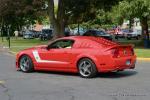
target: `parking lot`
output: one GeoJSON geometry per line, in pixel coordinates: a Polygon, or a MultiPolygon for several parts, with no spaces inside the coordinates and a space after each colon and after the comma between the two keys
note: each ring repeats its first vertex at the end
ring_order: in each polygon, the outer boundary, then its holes
{"type": "Polygon", "coordinates": [[[12,55],[3,51],[4,50],[0,50],[0,83],[0,100],[148,100],[150,97],[150,76],[149,78],[150,72],[150,62],[141,61],[137,61],[136,68],[135,70],[128,70],[123,72],[115,73],[103,73],[99,74],[96,78],[90,79],[84,79],[80,77],[76,74],[65,73],[49,72],[43,72],[23,73],[15,70],[15,57],[12,55]]]}

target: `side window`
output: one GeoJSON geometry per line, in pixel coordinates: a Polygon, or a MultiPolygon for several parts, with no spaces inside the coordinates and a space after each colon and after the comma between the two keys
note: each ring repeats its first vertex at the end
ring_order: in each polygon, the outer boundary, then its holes
{"type": "Polygon", "coordinates": [[[102,31],[96,31],[97,36],[100,36],[104,34],[102,31]]]}
{"type": "Polygon", "coordinates": [[[49,49],[54,49],[67,48],[72,48],[73,44],[74,44],[74,40],[59,40],[53,43],[48,46],[49,49]]]}

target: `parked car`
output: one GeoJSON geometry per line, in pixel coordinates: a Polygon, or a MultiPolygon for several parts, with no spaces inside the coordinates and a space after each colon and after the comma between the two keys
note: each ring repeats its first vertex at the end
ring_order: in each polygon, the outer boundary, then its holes
{"type": "Polygon", "coordinates": [[[39,37],[41,33],[41,31],[38,31],[32,30],[33,33],[35,38],[39,38],[39,37]]]}
{"type": "Polygon", "coordinates": [[[79,34],[78,32],[78,28],[73,29],[71,33],[73,34],[71,35],[84,35],[82,34],[86,32],[86,29],[85,29],[81,27],[79,27],[79,34]]]}
{"type": "Polygon", "coordinates": [[[53,36],[53,30],[51,29],[43,29],[40,35],[39,36],[40,39],[43,40],[50,40],[53,36]]]}
{"type": "Polygon", "coordinates": [[[106,31],[108,33],[114,35],[115,34],[115,30],[114,29],[110,29],[106,31]]]}
{"type": "Polygon", "coordinates": [[[142,31],[140,30],[133,30],[135,31],[131,31],[126,34],[126,38],[129,40],[133,38],[138,40],[141,36],[142,31]]]}
{"type": "Polygon", "coordinates": [[[86,31],[83,35],[84,36],[89,36],[102,37],[109,40],[112,40],[112,35],[108,33],[104,32],[106,31],[100,30],[90,30],[86,31]]]}
{"type": "Polygon", "coordinates": [[[38,46],[21,51],[16,55],[16,70],[20,70],[24,72],[31,72],[35,70],[56,71],[68,72],[79,73],[81,77],[85,78],[89,78],[94,77],[99,72],[107,72],[118,71],[122,71],[126,69],[133,69],[135,68],[136,58],[133,48],[131,45],[122,45],[115,42],[100,38],[96,37],[82,36],[72,36],[68,37],[60,38],[47,45],[42,46],[38,46]]]}
{"type": "Polygon", "coordinates": [[[118,32],[113,35],[115,35],[115,39],[124,38],[125,38],[125,36],[126,30],[122,30],[118,31],[118,32]]]}
{"type": "Polygon", "coordinates": [[[23,33],[23,38],[26,39],[33,39],[34,37],[34,33],[32,31],[28,30],[23,33]]]}
{"type": "Polygon", "coordinates": [[[70,36],[71,34],[71,29],[68,27],[66,27],[64,33],[65,36],[70,36]]]}

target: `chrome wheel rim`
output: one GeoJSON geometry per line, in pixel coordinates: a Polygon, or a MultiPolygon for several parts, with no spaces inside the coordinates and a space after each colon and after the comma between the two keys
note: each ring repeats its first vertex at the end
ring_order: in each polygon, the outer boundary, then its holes
{"type": "Polygon", "coordinates": [[[79,71],[81,75],[85,77],[89,76],[92,72],[92,67],[91,63],[87,61],[84,61],[80,63],[79,66],[79,71]]]}
{"type": "Polygon", "coordinates": [[[27,71],[28,70],[30,65],[29,64],[29,59],[27,57],[23,57],[20,61],[20,67],[22,71],[27,71]]]}

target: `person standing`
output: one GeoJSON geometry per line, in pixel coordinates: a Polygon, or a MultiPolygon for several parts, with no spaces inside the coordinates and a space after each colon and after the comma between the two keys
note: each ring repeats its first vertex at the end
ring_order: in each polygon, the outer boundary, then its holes
{"type": "Polygon", "coordinates": [[[116,26],[115,31],[115,38],[118,40],[119,28],[120,27],[116,26]]]}
{"type": "Polygon", "coordinates": [[[19,32],[17,30],[13,33],[15,34],[15,38],[17,39],[19,34],[19,32]]]}

